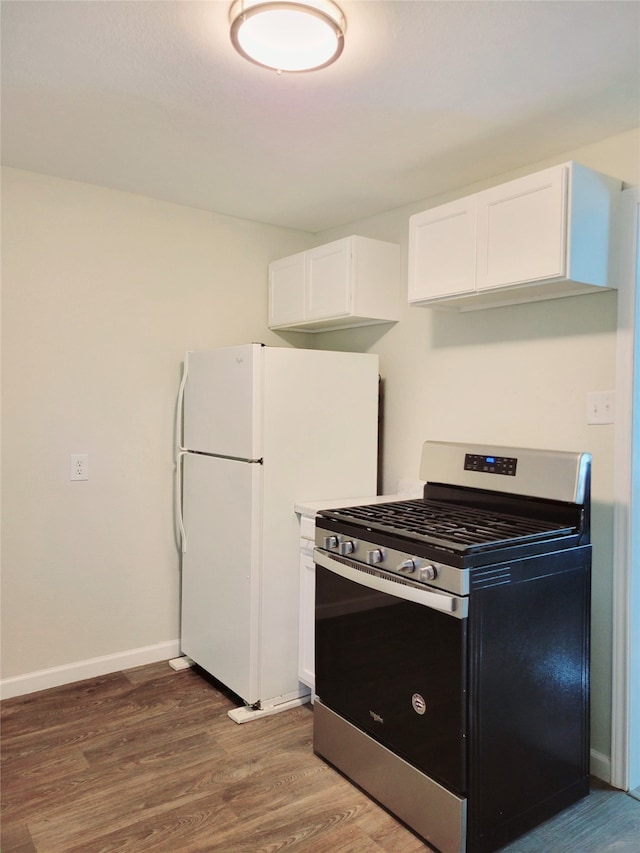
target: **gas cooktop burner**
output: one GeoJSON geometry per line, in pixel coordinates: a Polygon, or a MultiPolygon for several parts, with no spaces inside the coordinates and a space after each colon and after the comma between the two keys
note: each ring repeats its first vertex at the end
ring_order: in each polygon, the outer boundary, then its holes
{"type": "Polygon", "coordinates": [[[324,512],[323,515],[364,526],[369,529],[416,540],[452,550],[469,552],[553,538],[574,533],[576,528],[549,521],[497,512],[436,500],[416,499],[340,509],[324,512]]]}

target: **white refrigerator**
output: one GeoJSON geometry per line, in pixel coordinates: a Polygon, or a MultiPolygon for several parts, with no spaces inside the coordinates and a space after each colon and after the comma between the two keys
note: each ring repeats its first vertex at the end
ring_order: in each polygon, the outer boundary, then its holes
{"type": "Polygon", "coordinates": [[[378,448],[378,356],[371,354],[295,349],[249,344],[186,354],[177,410],[177,516],[182,546],[181,651],[236,694],[244,703],[233,718],[238,722],[305,701],[310,690],[298,680],[299,529],[294,503],[376,495],[378,448]]]}

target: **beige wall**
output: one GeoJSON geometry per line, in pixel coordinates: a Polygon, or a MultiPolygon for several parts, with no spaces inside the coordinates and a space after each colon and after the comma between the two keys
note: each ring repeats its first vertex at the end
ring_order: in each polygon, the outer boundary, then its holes
{"type": "Polygon", "coordinates": [[[594,459],[593,747],[606,758],[610,753],[611,661],[611,587],[614,427],[586,425],[586,393],[615,386],[616,294],[606,293],[456,315],[406,307],[398,324],[312,336],[269,333],[266,326],[266,261],[352,232],[401,242],[405,288],[407,221],[411,213],[570,157],[633,184],[640,184],[639,133],[635,131],[504,176],[313,237],[126,194],[9,169],[3,172],[3,678],[173,640],[178,636],[178,556],[172,532],[173,420],[180,363],[185,350],[258,340],[268,343],[378,352],[385,384],[384,491],[394,490],[399,478],[417,479],[421,445],[425,439],[465,440],[592,451],[594,459]],[[89,451],[90,481],[69,483],[69,453],[89,451]]]}
{"type": "MultiPolygon", "coordinates": [[[[380,369],[385,380],[384,491],[393,489],[399,478],[417,479],[421,447],[425,439],[471,441],[591,452],[593,456],[593,518],[592,747],[606,758],[610,756],[611,701],[613,496],[614,425],[586,425],[586,392],[615,389],[616,292],[603,293],[460,314],[405,306],[400,322],[391,326],[322,334],[317,345],[327,348],[366,350],[380,354],[380,369]]],[[[409,214],[571,158],[632,185],[640,184],[640,131],[633,131],[484,182],[315,236],[318,243],[353,233],[401,242],[405,289],[409,214]]]]}
{"type": "Polygon", "coordinates": [[[308,235],[7,168],[2,183],[3,385],[2,678],[11,677],[178,639],[179,561],[173,535],[172,499],[174,407],[184,351],[257,340],[282,344],[267,329],[267,260],[302,249],[309,241],[308,235]],[[69,455],[88,451],[90,480],[76,483],[69,481],[69,455]]]}

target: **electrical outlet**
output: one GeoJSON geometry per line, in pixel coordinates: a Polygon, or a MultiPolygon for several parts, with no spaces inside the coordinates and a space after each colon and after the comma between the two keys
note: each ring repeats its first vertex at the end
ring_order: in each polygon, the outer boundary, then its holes
{"type": "Polygon", "coordinates": [[[615,391],[607,391],[605,392],[589,392],[587,395],[587,424],[611,424],[615,422],[615,391]]]}
{"type": "Polygon", "coordinates": [[[80,453],[76,454],[71,454],[70,461],[70,480],[75,481],[79,481],[88,480],[88,453],[80,453]]]}

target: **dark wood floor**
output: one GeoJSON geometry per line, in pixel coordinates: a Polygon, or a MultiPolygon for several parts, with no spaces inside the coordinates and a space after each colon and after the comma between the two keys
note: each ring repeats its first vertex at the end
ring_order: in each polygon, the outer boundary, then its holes
{"type": "MultiPolygon", "coordinates": [[[[306,706],[239,726],[226,716],[233,699],[194,671],[173,672],[164,662],[2,702],[2,853],[226,853],[275,853],[281,851],[324,853],[425,853],[427,846],[312,753],[312,709],[306,706]]],[[[599,785],[590,797],[508,847],[509,853],[636,853],[640,848],[640,802],[599,785]]]]}

